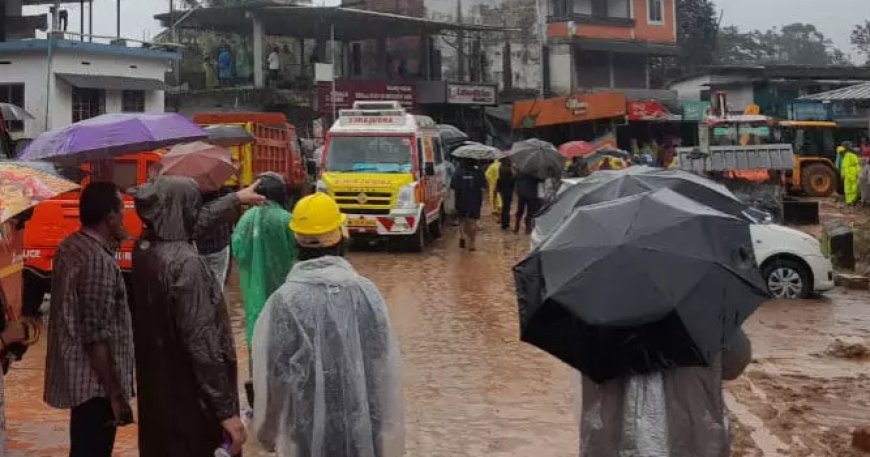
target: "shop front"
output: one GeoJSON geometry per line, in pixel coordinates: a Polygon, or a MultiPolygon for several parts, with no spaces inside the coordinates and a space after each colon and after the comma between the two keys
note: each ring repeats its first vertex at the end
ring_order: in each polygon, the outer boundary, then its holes
{"type": "Polygon", "coordinates": [[[558,145],[569,141],[580,140],[588,141],[616,131],[617,127],[626,123],[627,115],[627,102],[625,94],[617,92],[573,94],[569,96],[544,99],[523,100],[515,102],[513,106],[512,128],[520,132],[520,136],[527,138],[534,137],[546,140],[558,145]]]}

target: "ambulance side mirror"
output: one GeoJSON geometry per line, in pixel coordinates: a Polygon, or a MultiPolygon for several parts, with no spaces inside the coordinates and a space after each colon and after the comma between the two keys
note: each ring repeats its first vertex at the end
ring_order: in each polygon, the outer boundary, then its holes
{"type": "Polygon", "coordinates": [[[426,162],[424,168],[424,174],[427,176],[434,176],[436,175],[435,170],[435,166],[433,162],[426,162]]]}

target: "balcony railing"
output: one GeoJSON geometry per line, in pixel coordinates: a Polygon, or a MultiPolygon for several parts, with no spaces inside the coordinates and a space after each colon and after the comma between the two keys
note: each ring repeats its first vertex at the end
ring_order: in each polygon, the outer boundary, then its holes
{"type": "Polygon", "coordinates": [[[572,21],[579,24],[601,25],[619,27],[635,27],[635,19],[629,17],[609,16],[575,13],[569,13],[564,15],[552,15],[547,17],[548,23],[555,23],[572,21]]]}

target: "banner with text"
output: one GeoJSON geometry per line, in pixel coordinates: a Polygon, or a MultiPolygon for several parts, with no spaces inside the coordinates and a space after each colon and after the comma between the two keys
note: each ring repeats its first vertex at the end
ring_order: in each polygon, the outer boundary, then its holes
{"type": "Polygon", "coordinates": [[[413,84],[372,81],[336,81],[334,98],[335,106],[333,107],[332,83],[318,83],[318,105],[320,113],[330,113],[334,110],[350,109],[355,101],[399,101],[404,108],[411,110],[417,106],[416,88],[413,84]]]}

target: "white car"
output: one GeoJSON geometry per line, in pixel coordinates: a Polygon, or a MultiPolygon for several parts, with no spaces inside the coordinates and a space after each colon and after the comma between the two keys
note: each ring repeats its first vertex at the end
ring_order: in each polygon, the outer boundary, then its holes
{"type": "MultiPolygon", "coordinates": [[[[752,208],[744,213],[748,219],[755,221],[750,226],[750,231],[753,242],[755,256],[769,291],[775,298],[796,299],[809,298],[815,293],[824,292],[835,288],[833,266],[829,255],[825,253],[819,240],[801,231],[770,222],[771,218],[770,214],[764,211],[752,208]]],[[[532,235],[532,247],[539,245],[545,236],[536,229],[532,235]]],[[[578,182],[566,180],[559,193],[564,192],[566,188],[578,182]]]]}
{"type": "Polygon", "coordinates": [[[820,242],[815,238],[801,231],[772,223],[750,225],[755,255],[769,290],[776,298],[807,298],[813,294],[823,292],[834,288],[833,266],[829,256],[824,253],[820,242]]]}

